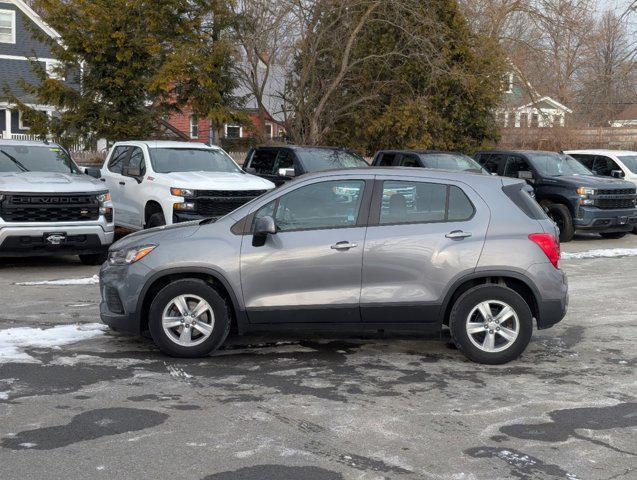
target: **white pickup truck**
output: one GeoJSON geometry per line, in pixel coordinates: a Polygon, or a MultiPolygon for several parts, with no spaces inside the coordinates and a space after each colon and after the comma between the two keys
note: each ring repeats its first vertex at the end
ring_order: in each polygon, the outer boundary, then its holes
{"type": "Polygon", "coordinates": [[[221,217],[276,186],[270,181],[245,173],[221,148],[197,143],[158,141],[127,141],[114,144],[101,169],[87,169],[87,173],[104,181],[110,192],[116,213],[115,225],[134,230],[205,218],[221,217]]]}
{"type": "Polygon", "coordinates": [[[0,139],[0,257],[11,257],[41,255],[78,255],[84,264],[101,264],[106,258],[106,252],[114,237],[113,210],[109,194],[105,185],[83,173],[73,161],[66,150],[56,144],[43,142],[4,140],[0,139]]]}

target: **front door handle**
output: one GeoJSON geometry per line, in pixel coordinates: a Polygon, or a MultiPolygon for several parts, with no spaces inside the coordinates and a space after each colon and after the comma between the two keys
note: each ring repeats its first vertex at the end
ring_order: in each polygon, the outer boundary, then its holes
{"type": "Polygon", "coordinates": [[[445,235],[446,238],[453,239],[461,239],[470,237],[473,235],[469,232],[465,232],[461,230],[455,230],[445,235]]]}
{"type": "Polygon", "coordinates": [[[335,244],[331,246],[331,249],[336,250],[348,250],[354,248],[358,246],[356,243],[350,243],[346,241],[342,241],[335,244]]]}
{"type": "Polygon", "coordinates": [[[125,182],[121,181],[120,180],[119,185],[125,186],[127,184],[125,182]]]}
{"type": "Polygon", "coordinates": [[[107,179],[103,178],[98,179],[103,182],[106,182],[106,180],[107,179]]]}

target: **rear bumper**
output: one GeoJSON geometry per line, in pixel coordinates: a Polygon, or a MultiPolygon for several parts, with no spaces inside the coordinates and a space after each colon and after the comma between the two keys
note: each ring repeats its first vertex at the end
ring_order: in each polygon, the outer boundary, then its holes
{"type": "Polygon", "coordinates": [[[112,223],[107,223],[103,216],[100,220],[93,222],[47,223],[35,223],[31,224],[19,223],[7,223],[0,221],[0,257],[43,255],[60,255],[79,254],[102,253],[113,242],[114,234],[114,228],[112,223]],[[46,239],[52,234],[63,234],[66,238],[57,245],[46,239]]]}
{"type": "Polygon", "coordinates": [[[569,302],[568,289],[568,280],[566,275],[562,270],[554,268],[551,264],[535,264],[529,269],[529,273],[532,277],[536,286],[539,290],[536,297],[538,314],[536,320],[538,329],[547,329],[560,322],[565,316],[567,312],[569,302]]]}
{"type": "Polygon", "coordinates": [[[574,220],[574,225],[576,229],[583,230],[609,232],[630,231],[637,225],[637,209],[606,210],[592,207],[580,207],[574,220]]]}

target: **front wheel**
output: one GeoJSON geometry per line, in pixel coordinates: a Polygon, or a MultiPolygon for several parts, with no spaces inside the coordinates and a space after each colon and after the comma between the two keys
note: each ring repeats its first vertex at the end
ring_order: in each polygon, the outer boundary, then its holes
{"type": "Polygon", "coordinates": [[[474,362],[493,365],[506,363],[519,357],[529,344],[533,329],[531,310],[525,300],[516,292],[504,286],[490,284],[473,287],[458,298],[452,309],[450,316],[450,328],[452,337],[457,347],[467,357],[474,362]]]}
{"type": "Polygon", "coordinates": [[[160,213],[155,213],[151,215],[146,224],[146,228],[148,229],[152,228],[166,225],[166,223],[165,218],[163,213],[159,212],[160,213]]]}
{"type": "Polygon", "coordinates": [[[229,332],[231,322],[225,301],[214,288],[202,280],[196,279],[183,279],[174,282],[163,288],[152,301],[149,313],[149,329],[152,338],[161,351],[171,356],[192,358],[205,356],[218,348],[225,340],[229,332]]]}
{"type": "Polygon", "coordinates": [[[546,207],[548,216],[556,223],[559,229],[559,238],[560,242],[569,242],[573,239],[575,231],[571,212],[567,206],[560,204],[551,204],[546,207]]]}
{"type": "Polygon", "coordinates": [[[620,239],[627,235],[628,232],[608,232],[606,233],[600,233],[600,237],[607,239],[620,239]]]}

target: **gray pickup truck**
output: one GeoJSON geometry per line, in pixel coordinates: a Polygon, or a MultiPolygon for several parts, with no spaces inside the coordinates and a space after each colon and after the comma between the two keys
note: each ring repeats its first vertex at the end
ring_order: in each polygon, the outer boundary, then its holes
{"type": "Polygon", "coordinates": [[[53,143],[4,140],[0,140],[0,257],[55,255],[78,255],[84,264],[100,264],[105,260],[108,247],[112,242],[114,234],[113,211],[110,195],[103,183],[84,174],[63,147],[53,143]]]}

